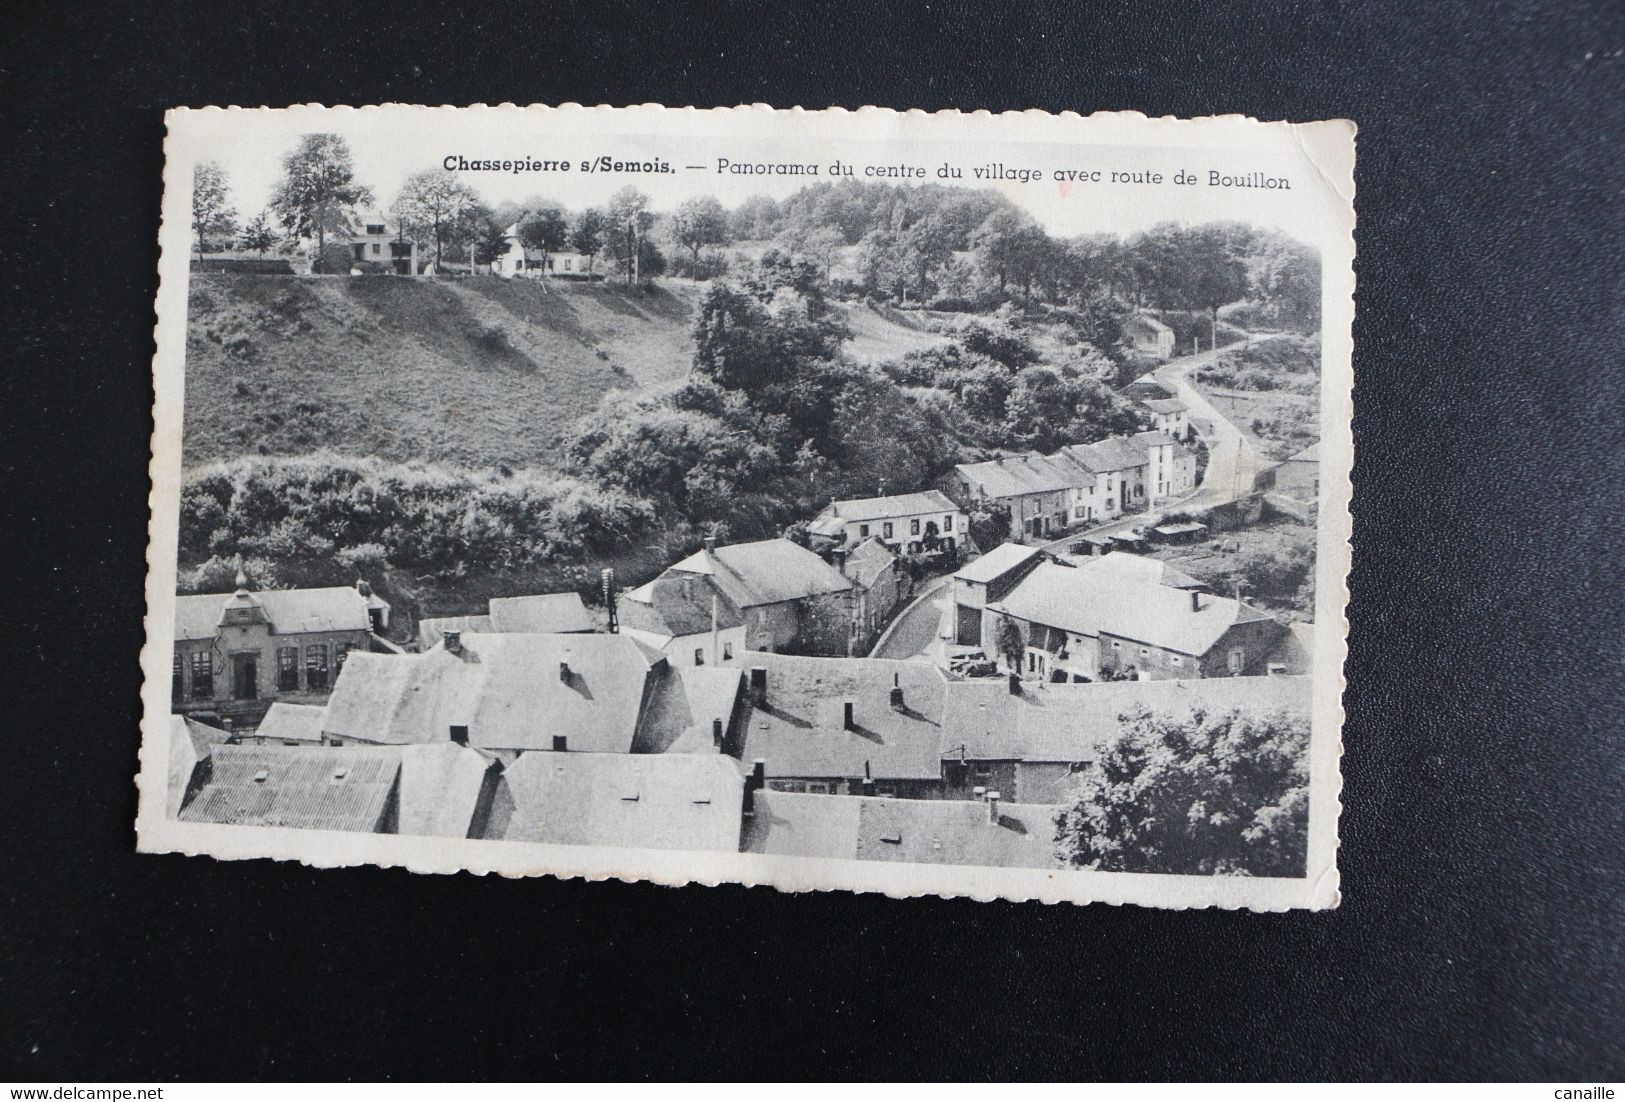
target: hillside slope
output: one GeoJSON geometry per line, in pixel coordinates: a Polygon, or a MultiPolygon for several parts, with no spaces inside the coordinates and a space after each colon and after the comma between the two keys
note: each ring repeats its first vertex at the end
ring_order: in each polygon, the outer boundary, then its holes
{"type": "Polygon", "coordinates": [[[694,289],[676,284],[635,290],[616,285],[542,284],[489,278],[454,281],[193,275],[190,294],[184,446],[187,465],[247,454],[298,455],[319,449],[398,460],[429,459],[476,465],[547,463],[564,429],[612,388],[659,387],[683,376],[691,363],[694,289]]]}

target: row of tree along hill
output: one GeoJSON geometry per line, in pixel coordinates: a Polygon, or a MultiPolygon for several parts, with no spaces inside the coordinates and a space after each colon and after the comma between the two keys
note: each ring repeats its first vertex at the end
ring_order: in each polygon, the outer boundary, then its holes
{"type": "MultiPolygon", "coordinates": [[[[780,201],[757,195],[730,211],[712,196],[692,199],[667,212],[653,211],[647,194],[623,187],[601,205],[573,211],[542,198],[490,206],[457,174],[436,167],[408,176],[389,207],[399,232],[429,251],[438,267],[464,262],[475,272],[495,261],[517,239],[527,248],[544,254],[569,250],[603,260],[618,273],[646,278],[666,273],[708,279],[727,274],[730,244],[768,241],[817,263],[836,291],[949,309],[987,310],[1011,299],[1080,308],[1104,299],[1136,306],[1208,312],[1216,325],[1218,308],[1249,298],[1262,306],[1271,322],[1308,331],[1318,327],[1319,257],[1311,248],[1277,232],[1229,222],[1187,227],[1168,222],[1126,239],[1105,233],[1058,239],[1000,193],[936,185],[904,186],[846,180],[813,184],[780,201]]],[[[194,173],[193,226],[200,254],[226,241],[260,254],[313,242],[318,255],[328,235],[350,232],[354,210],[379,201],[356,177],[350,150],[336,134],[311,134],[287,153],[270,205],[239,225],[225,172],[217,163],[199,164],[194,173]]]]}

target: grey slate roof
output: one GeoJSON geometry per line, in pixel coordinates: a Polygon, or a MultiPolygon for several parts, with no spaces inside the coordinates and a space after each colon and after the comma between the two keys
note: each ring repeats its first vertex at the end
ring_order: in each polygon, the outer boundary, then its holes
{"type": "Polygon", "coordinates": [[[954,576],[968,581],[985,583],[993,581],[1036,556],[1042,554],[1041,549],[1007,541],[959,569],[954,576]]]}
{"type": "MultiPolygon", "coordinates": [[[[370,631],[369,600],[350,587],[328,587],[312,589],[268,590],[251,593],[251,598],[261,606],[278,634],[325,632],[352,630],[370,631]]],[[[177,641],[214,638],[225,605],[234,599],[234,593],[177,596],[174,637],[177,641]]]]}
{"type": "Polygon", "coordinates": [[[932,779],[940,777],[941,719],[946,678],[936,667],[924,663],[868,658],[814,658],[748,651],[739,659],[747,674],[741,718],[742,762],[765,759],[768,777],[844,778],[861,779],[868,773],[877,779],[932,779]],[[765,706],[754,705],[748,693],[748,670],[759,665],[768,671],[765,706]],[[889,704],[894,681],[904,691],[904,711],[894,710],[889,704]],[[853,701],[856,731],[844,728],[844,702],[853,701]]]}
{"type": "Polygon", "coordinates": [[[932,489],[918,492],[869,498],[837,500],[828,507],[834,516],[844,520],[860,522],[904,516],[937,513],[956,513],[960,509],[939,490],[932,489]]]}
{"type": "Polygon", "coordinates": [[[1052,492],[1073,486],[1077,480],[1047,457],[1030,454],[971,464],[958,464],[954,470],[971,486],[972,492],[990,498],[1002,498],[1052,492]]]}
{"type": "Polygon", "coordinates": [[[487,838],[551,844],[735,852],[739,849],[744,778],[736,762],[720,755],[636,755],[533,752],[520,755],[503,773],[487,838]]]}
{"type": "Polygon", "coordinates": [[[685,573],[710,576],[725,595],[740,609],[847,591],[853,587],[851,581],[816,554],[788,540],[782,538],[719,547],[712,551],[703,549],[668,568],[666,574],[685,573]]]}
{"type": "Polygon", "coordinates": [[[1282,711],[1307,717],[1310,703],[1310,679],[1299,676],[1276,676],[1056,684],[1023,683],[1021,695],[1011,694],[1004,681],[957,681],[948,686],[944,718],[943,757],[957,759],[962,755],[969,760],[1015,760],[1033,762],[1091,762],[1120,731],[1123,717],[1143,711],[1183,718],[1198,710],[1209,714],[1239,708],[1253,715],[1282,711]]]}
{"type": "Polygon", "coordinates": [[[345,664],[328,705],[325,733],[382,745],[448,741],[451,725],[468,726],[471,746],[491,750],[550,749],[553,736],[565,736],[571,749],[626,753],[633,747],[652,668],[666,663],[664,657],[625,635],[477,633],[461,637],[461,653],[453,654],[442,646],[420,655],[353,654],[345,664]],[[560,663],[569,666],[568,680],[561,679],[560,663]]]}
{"type": "Polygon", "coordinates": [[[1180,398],[1154,398],[1142,399],[1142,404],[1155,413],[1162,414],[1168,414],[1186,411],[1188,407],[1180,398]]]}
{"type": "Polygon", "coordinates": [[[326,715],[326,706],[294,704],[282,701],[274,701],[253,734],[260,738],[279,741],[319,744],[326,715]]]}
{"type": "Polygon", "coordinates": [[[1204,593],[1196,610],[1192,611],[1190,592],[1144,575],[1128,551],[1095,558],[1083,558],[1074,566],[1049,562],[1040,564],[1001,600],[989,605],[990,611],[1007,613],[1019,619],[1089,636],[1105,633],[1197,658],[1206,654],[1234,624],[1269,619],[1268,614],[1230,598],[1204,593]]]}
{"type": "Polygon", "coordinates": [[[1054,853],[1055,818],[1061,808],[1048,805],[999,804],[996,822],[985,803],[976,801],[925,800],[787,793],[767,790],[755,794],[754,814],[746,829],[745,852],[791,856],[1012,868],[1058,868],[1061,863],[1054,853]]]}

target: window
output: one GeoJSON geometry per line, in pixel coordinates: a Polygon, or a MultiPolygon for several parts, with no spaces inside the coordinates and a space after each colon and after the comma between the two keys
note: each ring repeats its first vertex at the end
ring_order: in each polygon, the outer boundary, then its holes
{"type": "Polygon", "coordinates": [[[290,692],[299,690],[299,653],[297,647],[285,647],[277,649],[277,687],[279,691],[290,692]]]}
{"type": "Polygon", "coordinates": [[[1228,657],[1228,669],[1233,674],[1239,674],[1244,670],[1246,663],[1246,653],[1244,649],[1238,647],[1230,650],[1228,657]]]}
{"type": "Polygon", "coordinates": [[[1139,659],[1143,662],[1149,660],[1150,656],[1150,652],[1149,648],[1141,646],[1138,650],[1139,659]]]}
{"type": "Polygon", "coordinates": [[[1168,659],[1170,665],[1175,668],[1183,668],[1184,664],[1184,660],[1181,656],[1175,655],[1171,655],[1168,659]]]}
{"type": "Polygon", "coordinates": [[[1112,640],[1111,645],[1113,650],[1120,650],[1122,645],[1120,641],[1116,640],[1112,640]]]}
{"type": "Polygon", "coordinates": [[[866,538],[870,535],[870,526],[867,524],[861,524],[859,527],[859,539],[866,538]]]}
{"type": "Polygon", "coordinates": [[[565,259],[563,263],[564,263],[564,270],[568,271],[572,270],[573,263],[573,259],[565,259]]]}
{"type": "Polygon", "coordinates": [[[375,242],[371,247],[371,251],[372,255],[377,256],[381,255],[381,244],[375,242]]]}
{"type": "Polygon", "coordinates": [[[172,670],[172,700],[177,701],[181,700],[184,695],[183,671],[184,667],[182,659],[179,653],[175,653],[173,657],[172,670]]]}
{"type": "Polygon", "coordinates": [[[910,535],[920,535],[921,531],[921,522],[919,518],[910,519],[910,535]]]}
{"type": "Polygon", "coordinates": [[[892,539],[894,534],[894,526],[892,522],[883,522],[882,531],[882,539],[892,539]]]}
{"type": "Polygon", "coordinates": [[[725,642],[723,644],[723,657],[724,661],[733,659],[733,652],[731,642],[725,642]]]}
{"type": "Polygon", "coordinates": [[[954,519],[952,515],[948,515],[943,518],[942,532],[945,534],[954,532],[954,519]]]}
{"type": "Polygon", "coordinates": [[[693,663],[695,667],[703,666],[705,663],[703,648],[696,648],[693,653],[693,663]]]}
{"type": "Polygon", "coordinates": [[[306,689],[313,691],[326,691],[328,684],[328,647],[324,644],[314,644],[306,647],[306,689]]]}
{"type": "Polygon", "coordinates": [[[214,696],[212,656],[208,651],[194,653],[191,658],[192,695],[193,699],[208,699],[214,696]]]}
{"type": "Polygon", "coordinates": [[[368,235],[384,235],[387,231],[386,226],[382,224],[368,224],[366,228],[368,235]]]}

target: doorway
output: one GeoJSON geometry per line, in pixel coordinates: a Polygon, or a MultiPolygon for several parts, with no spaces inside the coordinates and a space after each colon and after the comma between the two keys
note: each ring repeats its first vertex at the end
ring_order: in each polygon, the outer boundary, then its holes
{"type": "Polygon", "coordinates": [[[236,700],[257,700],[257,654],[238,654],[232,656],[233,670],[233,695],[236,700]]]}

